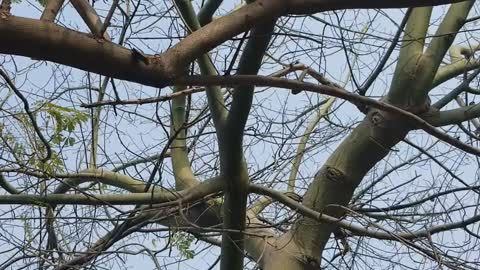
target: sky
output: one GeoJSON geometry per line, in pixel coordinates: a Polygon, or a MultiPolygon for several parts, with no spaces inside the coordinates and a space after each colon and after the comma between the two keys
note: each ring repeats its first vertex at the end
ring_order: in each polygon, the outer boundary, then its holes
{"type": "MultiPolygon", "coordinates": [[[[101,164],[108,168],[135,157],[135,153],[146,149],[148,154],[155,153],[166,143],[166,136],[159,124],[141,117],[153,118],[157,109],[164,120],[168,115],[168,102],[157,108],[153,105],[117,108],[117,115],[111,107],[104,110],[103,117],[105,122],[100,140],[101,154],[99,158],[101,164]]],[[[287,91],[266,90],[256,94],[255,101],[257,108],[252,114],[247,127],[278,135],[278,140],[261,140],[247,132],[246,144],[256,144],[247,150],[246,155],[251,162],[251,173],[259,172],[278,155],[291,155],[294,148],[284,152],[279,151],[278,143],[288,131],[297,129],[299,134],[305,127],[296,123],[289,125],[276,124],[271,130],[266,127],[269,122],[278,122],[294,119],[300,110],[318,103],[325,98],[317,95],[303,93],[294,96],[287,91]]],[[[355,89],[346,66],[345,54],[338,49],[338,42],[333,39],[319,41],[323,23],[310,19],[282,19],[283,29],[300,29],[312,32],[312,40],[284,40],[279,34],[275,42],[278,50],[270,52],[285,63],[298,61],[310,65],[339,83],[345,82],[346,89],[355,89]],[[301,51],[308,47],[307,53],[301,51]]],[[[60,91],[57,86],[62,85],[61,89],[85,85],[88,77],[85,72],[69,68],[60,67],[54,64],[36,63],[33,71],[26,71],[34,62],[27,58],[15,57],[18,73],[15,83],[19,88],[24,89],[32,103],[41,100],[43,95],[53,97],[60,91]]],[[[367,70],[375,65],[388,44],[385,40],[379,40],[377,36],[390,37],[395,30],[394,23],[380,13],[376,22],[369,27],[365,26],[373,14],[349,12],[342,19],[342,26],[360,32],[366,27],[368,34],[363,41],[370,46],[357,45],[356,49],[363,52],[358,59],[358,70],[353,74],[361,82],[368,74],[367,70]]],[[[171,19],[154,18],[133,24],[125,47],[136,47],[147,53],[158,53],[167,49],[170,44],[168,40],[162,41],[161,37],[172,33],[178,25],[169,25],[171,19]],[[146,35],[159,39],[142,40],[146,35]]],[[[321,164],[335,148],[343,134],[337,134],[341,129],[336,129],[321,122],[310,144],[332,140],[331,144],[317,148],[307,154],[300,172],[303,181],[308,181],[315,172],[314,168],[321,164]]],[[[445,176],[445,185],[451,185],[438,165],[424,166],[420,164],[413,169],[398,172],[379,185],[377,189],[386,189],[420,175],[426,179],[418,184],[405,187],[404,191],[414,193],[415,189],[427,189],[443,185],[432,181],[445,176]]],[[[156,257],[161,265],[168,265],[166,269],[206,269],[220,252],[216,247],[202,252],[192,260],[180,265],[173,263],[164,253],[156,257]]],[[[201,140],[203,148],[192,154],[192,166],[202,180],[212,175],[213,164],[205,162],[217,148],[211,142],[211,136],[201,140]]],[[[360,120],[362,116],[353,105],[338,100],[332,109],[339,111],[330,119],[340,125],[348,126],[360,120]]],[[[159,90],[131,83],[118,83],[121,98],[130,99],[168,93],[168,89],[159,90]]],[[[74,171],[84,167],[88,155],[79,147],[64,150],[65,168],[74,171]]],[[[393,166],[392,162],[401,162],[416,153],[413,149],[405,150],[405,145],[400,145],[401,153],[392,153],[396,158],[382,164],[365,179],[367,183],[393,166]]],[[[13,6],[12,13],[18,16],[36,18],[40,16],[39,4],[29,1],[23,1],[13,6]]],[[[131,269],[154,269],[154,264],[147,254],[143,253],[128,258],[124,265],[131,269]]],[[[10,234],[0,234],[0,238],[16,237],[19,243],[27,238],[24,221],[20,220],[5,228],[10,234]]],[[[62,14],[61,22],[82,31],[87,29],[73,9],[68,6],[62,14]]],[[[388,88],[394,64],[391,60],[387,69],[373,87],[372,96],[380,95],[388,88]]],[[[153,249],[160,249],[164,246],[161,240],[150,234],[140,234],[127,243],[138,242],[153,249]]],[[[231,55],[228,49],[235,42],[229,42],[213,55],[219,70],[225,70],[231,55]]],[[[90,98],[86,91],[78,91],[61,97],[56,101],[61,104],[88,102],[90,98]]],[[[451,151],[440,143],[433,153],[446,152],[445,165],[453,166],[466,155],[451,151]]],[[[413,132],[409,137],[421,145],[431,144],[436,140],[419,132],[413,132]]],[[[471,169],[463,170],[461,177],[471,183],[478,181],[477,168],[472,164],[471,169]]],[[[162,166],[163,184],[172,186],[171,166],[168,161],[162,166]]],[[[269,74],[278,68],[271,59],[267,59],[261,74],[269,74]]],[[[79,229],[72,226],[66,229],[81,236],[90,233],[89,229],[79,229]]],[[[146,177],[150,171],[141,167],[139,172],[128,171],[136,177],[146,177]]],[[[228,11],[236,4],[232,1],[224,1],[220,13],[228,11]]],[[[274,174],[259,173],[259,182],[269,182],[274,174]]],[[[402,16],[402,11],[389,12],[391,19],[398,23],[402,16]]],[[[200,94],[195,97],[195,106],[200,107],[205,103],[204,96],[200,94]]],[[[335,16],[329,13],[317,16],[327,21],[335,22],[335,16]]],[[[103,235],[108,228],[95,227],[92,236],[103,235]]],[[[26,206],[16,212],[34,214],[36,209],[26,206]]],[[[12,206],[0,206],[0,218],[9,212],[12,206]]],[[[456,81],[439,87],[438,92],[451,89],[456,81]]],[[[326,36],[338,36],[338,30],[327,28],[326,36]]],[[[92,208],[79,208],[80,213],[87,216],[92,213],[92,208]]],[[[285,165],[278,177],[285,178],[289,168],[285,165]]],[[[100,1],[98,11],[105,13],[107,5],[100,1]]],[[[90,76],[91,80],[95,86],[101,79],[97,76],[90,76]]],[[[344,34],[351,38],[358,38],[358,33],[349,32],[344,34]]],[[[11,253],[0,255],[0,263],[5,257],[19,251],[13,249],[11,253]]],[[[437,8],[434,19],[443,13],[443,8],[437,8]]],[[[12,100],[7,103],[12,109],[19,104],[12,100]]],[[[118,35],[118,29],[112,26],[111,36],[118,35]]],[[[194,250],[201,250],[206,246],[200,242],[194,250]]],[[[300,119],[301,124],[305,124],[311,115],[300,119]]],[[[106,93],[112,98],[113,92],[110,86],[106,93]]],[[[178,255],[178,250],[172,249],[171,256],[178,255]]],[[[141,11],[157,12],[153,7],[141,11]]],[[[455,205],[455,201],[446,201],[447,205],[455,205]]],[[[384,202],[379,201],[374,204],[381,207],[384,202]]],[[[121,269],[116,265],[112,265],[110,269],[121,269]]],[[[94,211],[107,211],[100,208],[94,211]]],[[[304,188],[296,191],[302,193],[304,188]]]]}

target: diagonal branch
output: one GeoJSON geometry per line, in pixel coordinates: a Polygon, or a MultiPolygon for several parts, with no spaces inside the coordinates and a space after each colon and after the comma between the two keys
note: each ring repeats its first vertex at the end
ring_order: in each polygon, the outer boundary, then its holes
{"type": "MultiPolygon", "coordinates": [[[[186,143],[187,136],[185,127],[187,123],[188,119],[186,119],[186,100],[185,96],[180,96],[173,99],[171,110],[171,121],[170,136],[175,136],[170,147],[171,159],[173,171],[175,179],[175,186],[177,191],[180,190],[198,185],[199,182],[196,178],[191,167],[189,158],[188,157],[188,149],[186,143]]],[[[183,86],[174,86],[174,92],[181,91],[186,88],[183,86]]]]}
{"type": "Polygon", "coordinates": [[[46,195],[17,194],[13,195],[0,195],[0,204],[14,204],[37,205],[47,204],[81,205],[122,205],[155,204],[155,207],[166,207],[178,205],[180,201],[185,204],[211,197],[211,196],[220,192],[222,188],[222,184],[216,177],[211,180],[203,182],[197,186],[177,192],[168,191],[158,192],[148,192],[125,194],[62,194],[58,193],[46,195]]]}
{"type": "Polygon", "coordinates": [[[360,226],[348,221],[321,213],[311,209],[297,202],[281,192],[261,186],[250,184],[250,191],[253,193],[269,196],[274,200],[283,203],[283,204],[307,217],[323,222],[334,224],[352,232],[354,235],[371,237],[376,239],[400,241],[411,240],[428,237],[430,235],[435,234],[454,229],[463,228],[466,226],[480,221],[480,214],[460,221],[431,227],[421,230],[415,232],[401,233],[392,232],[374,225],[372,225],[378,228],[377,230],[373,230],[366,227],[360,226]]]}
{"type": "Polygon", "coordinates": [[[94,8],[89,4],[87,0],[69,0],[80,15],[89,28],[92,33],[93,33],[95,37],[100,38],[104,38],[107,40],[111,40],[107,33],[104,33],[104,25],[100,19],[94,8]]]}
{"type": "Polygon", "coordinates": [[[64,0],[48,0],[46,5],[44,9],[40,18],[40,20],[49,22],[53,22],[55,19],[58,13],[64,2],[64,0]]]}

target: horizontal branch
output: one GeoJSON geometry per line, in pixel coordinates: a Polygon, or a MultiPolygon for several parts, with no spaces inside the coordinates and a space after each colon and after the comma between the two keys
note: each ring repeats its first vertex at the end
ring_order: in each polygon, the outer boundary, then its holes
{"type": "Polygon", "coordinates": [[[416,232],[400,233],[391,232],[373,224],[368,227],[377,227],[377,230],[373,230],[363,226],[354,224],[351,222],[340,219],[315,211],[292,199],[280,192],[262,186],[251,184],[250,187],[250,192],[263,195],[268,196],[305,216],[321,222],[323,222],[335,224],[351,232],[356,235],[370,237],[383,240],[391,240],[403,242],[405,240],[410,240],[429,237],[434,234],[450,230],[462,228],[466,226],[480,221],[480,215],[457,222],[430,227],[416,232]]]}
{"type": "Polygon", "coordinates": [[[355,208],[354,210],[361,213],[384,212],[399,210],[418,206],[426,202],[434,201],[436,198],[447,195],[453,193],[463,191],[469,191],[476,190],[480,189],[480,186],[471,186],[447,190],[433,194],[418,200],[409,203],[401,204],[397,204],[386,207],[381,207],[373,208],[375,207],[363,208],[355,208]]]}
{"type": "Polygon", "coordinates": [[[264,87],[273,87],[301,91],[306,91],[333,96],[344,99],[354,104],[360,103],[375,108],[396,114],[403,117],[414,127],[423,130],[429,134],[468,153],[480,156],[480,150],[462,142],[437,129],[424,119],[414,114],[387,103],[379,101],[343,90],[338,88],[324,85],[320,85],[293,80],[253,75],[237,75],[233,76],[195,76],[183,77],[175,80],[174,83],[196,86],[221,85],[221,86],[232,87],[238,85],[252,85],[264,87]]]}
{"type": "Polygon", "coordinates": [[[47,22],[25,18],[11,16],[6,20],[2,20],[0,24],[0,34],[2,38],[0,45],[0,53],[25,56],[40,60],[45,60],[58,63],[111,77],[142,83],[146,85],[162,85],[167,79],[168,69],[162,56],[157,57],[155,63],[149,64],[136,60],[132,51],[108,41],[96,39],[89,35],[75,31],[47,22]]]}
{"type": "Polygon", "coordinates": [[[166,86],[166,82],[182,74],[183,69],[198,57],[237,35],[274,18],[292,13],[310,14],[322,11],[350,8],[391,8],[438,5],[459,2],[459,0],[405,0],[389,1],[367,0],[360,1],[314,0],[258,0],[212,22],[192,33],[167,51],[157,55],[138,59],[132,51],[104,39],[62,27],[50,22],[13,16],[1,20],[0,27],[0,35],[2,39],[0,46],[0,53],[24,56],[40,60],[50,61],[111,77],[139,83],[145,85],[156,87],[166,86]]]}
{"type": "Polygon", "coordinates": [[[150,204],[161,204],[162,207],[177,205],[180,203],[184,204],[211,197],[222,191],[222,182],[217,178],[212,178],[194,187],[177,192],[173,191],[151,192],[142,193],[122,194],[60,194],[38,195],[19,194],[13,195],[0,195],[0,204],[43,205],[55,205],[59,204],[70,205],[127,205],[150,204]]]}
{"type": "Polygon", "coordinates": [[[105,100],[97,102],[86,104],[81,104],[81,107],[87,108],[91,108],[110,105],[110,106],[121,105],[141,105],[145,104],[156,103],[171,100],[175,98],[205,91],[206,89],[203,87],[194,87],[190,88],[172,93],[172,94],[162,96],[147,98],[138,99],[122,100],[105,100]]]}
{"type": "MultiPolygon", "coordinates": [[[[480,150],[462,142],[435,128],[435,126],[440,126],[444,123],[455,120],[461,120],[465,121],[478,116],[480,112],[480,105],[458,109],[451,112],[446,111],[438,114],[425,115],[423,118],[414,114],[387,103],[352,93],[337,87],[326,85],[319,85],[301,81],[270,77],[255,75],[235,75],[233,76],[192,76],[176,79],[169,84],[182,84],[194,86],[203,86],[220,85],[228,87],[232,87],[240,85],[252,85],[266,87],[274,87],[286,89],[294,91],[305,91],[333,96],[344,99],[354,104],[362,104],[399,115],[404,117],[416,128],[421,129],[433,136],[468,153],[480,156],[480,150]],[[449,119],[445,122],[441,122],[439,116],[441,115],[443,119],[449,119]]],[[[160,97],[156,98],[157,100],[166,101],[178,96],[185,95],[202,91],[198,88],[192,87],[191,89],[160,97]]],[[[93,106],[99,106],[113,103],[116,101],[106,101],[105,104],[101,103],[96,103],[81,105],[85,107],[93,106]]]]}
{"type": "MultiPolygon", "coordinates": [[[[85,182],[96,181],[112,186],[118,187],[128,191],[138,193],[144,191],[145,186],[144,182],[122,174],[102,169],[86,170],[76,173],[59,173],[47,174],[41,171],[11,168],[0,169],[0,173],[13,173],[26,175],[46,179],[66,179],[61,181],[63,183],[57,187],[55,192],[64,193],[73,187],[85,182]]],[[[160,191],[160,187],[154,187],[159,191],[160,191]]]]}

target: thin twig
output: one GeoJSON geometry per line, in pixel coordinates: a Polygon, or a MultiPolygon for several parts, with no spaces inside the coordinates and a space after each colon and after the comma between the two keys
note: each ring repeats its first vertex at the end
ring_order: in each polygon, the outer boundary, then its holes
{"type": "Polygon", "coordinates": [[[106,30],[110,25],[111,17],[112,19],[115,10],[118,5],[119,1],[120,0],[114,0],[112,5],[105,19],[102,27],[100,31],[100,35],[103,36],[106,31],[106,30]]]}
{"type": "Polygon", "coordinates": [[[0,74],[12,90],[23,103],[24,105],[24,109],[32,123],[32,125],[37,135],[44,145],[44,146],[46,150],[46,156],[40,160],[44,163],[48,161],[51,157],[52,155],[52,151],[50,146],[48,142],[41,132],[35,118],[33,114],[30,110],[29,104],[27,100],[20,91],[16,87],[7,74],[0,67],[0,74]]]}

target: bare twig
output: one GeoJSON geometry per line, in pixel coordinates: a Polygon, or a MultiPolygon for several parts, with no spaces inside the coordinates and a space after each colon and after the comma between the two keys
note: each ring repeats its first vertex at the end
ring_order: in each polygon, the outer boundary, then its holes
{"type": "Polygon", "coordinates": [[[28,116],[37,135],[43,144],[45,148],[46,152],[46,156],[41,159],[43,163],[47,162],[51,157],[52,155],[52,151],[49,143],[43,135],[32,112],[30,110],[29,104],[27,100],[20,91],[16,87],[7,74],[1,69],[0,70],[0,74],[9,86],[17,96],[23,103],[24,105],[24,109],[28,116]]]}

